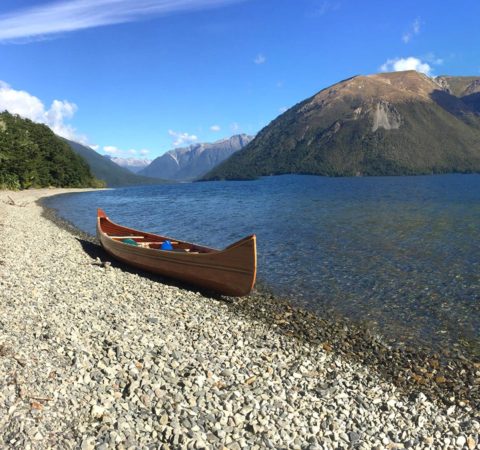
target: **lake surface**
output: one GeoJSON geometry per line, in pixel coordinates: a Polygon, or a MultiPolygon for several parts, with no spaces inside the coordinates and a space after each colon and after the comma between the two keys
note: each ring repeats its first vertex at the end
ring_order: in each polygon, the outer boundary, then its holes
{"type": "Polygon", "coordinates": [[[323,314],[337,314],[366,324],[396,344],[425,345],[444,352],[461,349],[480,356],[480,175],[448,175],[405,177],[337,178],[286,175],[245,182],[215,182],[137,187],[60,196],[48,199],[47,204],[84,231],[95,234],[96,207],[102,207],[113,221],[136,228],[220,248],[254,232],[258,239],[258,280],[276,294],[290,297],[294,302],[323,314]]]}

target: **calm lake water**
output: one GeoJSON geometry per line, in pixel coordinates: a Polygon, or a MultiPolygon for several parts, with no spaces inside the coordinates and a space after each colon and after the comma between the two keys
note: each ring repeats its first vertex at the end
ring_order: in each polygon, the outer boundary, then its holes
{"type": "Polygon", "coordinates": [[[113,221],[139,229],[151,231],[220,248],[254,232],[258,238],[258,279],[276,294],[290,297],[294,302],[324,314],[338,314],[366,324],[397,344],[426,345],[443,351],[461,349],[480,355],[480,175],[443,175],[410,177],[332,178],[309,176],[280,176],[245,182],[214,182],[138,187],[60,196],[48,200],[48,206],[58,209],[60,214],[83,230],[95,235],[96,207],[102,207],[113,221]]]}

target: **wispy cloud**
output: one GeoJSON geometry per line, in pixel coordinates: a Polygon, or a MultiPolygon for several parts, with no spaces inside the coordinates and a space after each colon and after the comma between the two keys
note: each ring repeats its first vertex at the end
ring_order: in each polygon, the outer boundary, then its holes
{"type": "Polygon", "coordinates": [[[168,133],[174,140],[173,143],[174,146],[178,146],[186,144],[190,144],[197,141],[198,137],[197,136],[193,134],[189,134],[185,132],[176,132],[172,130],[169,130],[168,133]]]}
{"type": "Polygon", "coordinates": [[[433,52],[431,52],[424,55],[423,58],[426,61],[431,64],[437,65],[441,65],[444,63],[444,59],[436,56],[433,52]]]}
{"type": "Polygon", "coordinates": [[[0,80],[0,111],[6,110],[13,114],[17,114],[38,123],[43,123],[50,127],[57,135],[86,144],[87,138],[77,133],[73,126],[65,122],[73,117],[78,108],[77,105],[67,100],[54,100],[48,109],[43,102],[37,97],[26,91],[14,89],[6,82],[0,80]]]}
{"type": "Polygon", "coordinates": [[[237,122],[233,122],[230,126],[230,130],[234,133],[238,133],[239,132],[241,128],[240,126],[237,122]]]}
{"type": "Polygon", "coordinates": [[[140,155],[144,156],[149,153],[149,150],[145,149],[137,150],[136,149],[132,149],[124,150],[112,145],[108,145],[103,147],[103,150],[106,154],[113,155],[121,157],[133,157],[140,154],[140,155]]]}
{"type": "Polygon", "coordinates": [[[312,17],[318,17],[323,16],[328,13],[331,12],[336,11],[341,8],[341,4],[339,1],[327,0],[322,0],[318,2],[317,1],[313,11],[308,14],[312,17]]]}
{"type": "Polygon", "coordinates": [[[245,0],[64,0],[55,2],[51,1],[40,6],[24,9],[20,9],[0,16],[0,41],[37,38],[42,39],[47,35],[70,32],[89,28],[135,21],[148,17],[165,15],[178,12],[220,7],[239,2],[245,0]]]}
{"type": "Polygon", "coordinates": [[[118,154],[119,154],[120,150],[115,146],[104,146],[103,149],[105,153],[113,155],[118,154]]]}
{"type": "Polygon", "coordinates": [[[260,64],[264,64],[266,62],[266,58],[262,53],[258,54],[254,60],[254,63],[258,65],[260,64]]]}
{"type": "Polygon", "coordinates": [[[405,58],[400,58],[388,59],[379,69],[384,72],[393,71],[398,71],[415,70],[430,76],[433,70],[431,66],[427,63],[422,61],[418,58],[414,57],[409,57],[405,58]]]}
{"type": "Polygon", "coordinates": [[[221,129],[222,128],[218,125],[212,125],[210,128],[211,131],[215,132],[219,132],[221,129]]]}
{"type": "Polygon", "coordinates": [[[417,36],[420,32],[421,26],[421,22],[420,18],[416,18],[410,26],[410,28],[402,35],[402,39],[405,44],[409,43],[416,34],[417,36]]]}

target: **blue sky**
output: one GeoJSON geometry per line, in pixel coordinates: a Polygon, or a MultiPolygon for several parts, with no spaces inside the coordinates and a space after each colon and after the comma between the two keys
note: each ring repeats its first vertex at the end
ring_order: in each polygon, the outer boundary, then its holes
{"type": "Polygon", "coordinates": [[[172,148],[196,142],[209,142],[241,132],[255,134],[283,111],[327,86],[354,75],[412,68],[434,75],[480,75],[480,36],[478,24],[480,1],[468,0],[441,7],[437,1],[269,0],[13,0],[1,0],[0,9],[0,107],[48,124],[58,133],[91,145],[101,153],[153,158],[172,148]]]}

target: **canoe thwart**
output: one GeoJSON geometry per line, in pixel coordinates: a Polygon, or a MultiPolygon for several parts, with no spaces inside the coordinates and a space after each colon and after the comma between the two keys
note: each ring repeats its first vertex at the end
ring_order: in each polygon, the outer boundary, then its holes
{"type": "Polygon", "coordinates": [[[249,294],[255,284],[257,259],[256,250],[256,236],[252,235],[240,240],[221,250],[215,249],[189,242],[172,239],[168,237],[141,231],[119,225],[111,221],[100,208],[97,214],[97,235],[102,246],[110,254],[119,260],[141,269],[175,279],[225,295],[234,296],[244,296],[249,294]],[[175,248],[167,250],[160,249],[164,241],[169,241],[175,248]],[[135,240],[136,245],[118,245],[122,239],[135,240]]]}

